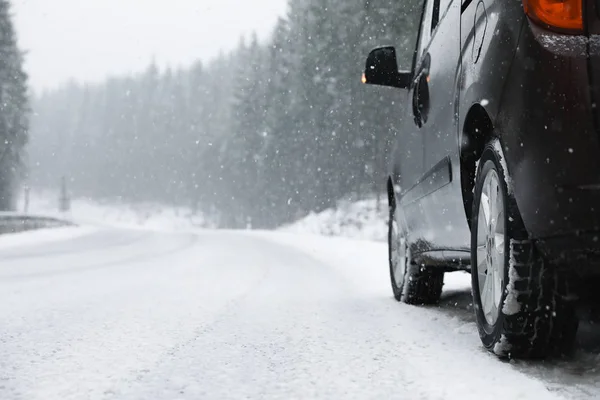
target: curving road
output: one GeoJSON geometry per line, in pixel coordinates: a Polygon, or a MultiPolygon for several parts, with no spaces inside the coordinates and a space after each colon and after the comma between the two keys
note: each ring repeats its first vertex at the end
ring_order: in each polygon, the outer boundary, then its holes
{"type": "Polygon", "coordinates": [[[515,399],[600,398],[598,355],[593,349],[580,350],[575,359],[543,363],[503,363],[481,350],[470,308],[468,274],[449,274],[441,306],[420,309],[397,304],[391,298],[386,269],[386,249],[382,244],[275,233],[220,232],[170,233],[87,227],[0,237],[0,400],[104,399],[477,399],[486,398],[515,399]]]}

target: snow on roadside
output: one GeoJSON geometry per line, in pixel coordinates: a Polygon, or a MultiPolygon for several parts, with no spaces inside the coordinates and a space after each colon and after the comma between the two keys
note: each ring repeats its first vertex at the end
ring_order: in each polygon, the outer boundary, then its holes
{"type": "MultiPolygon", "coordinates": [[[[131,204],[115,200],[111,201],[100,201],[87,198],[72,198],[71,212],[64,213],[58,212],[58,194],[50,191],[31,190],[28,213],[55,217],[68,220],[80,224],[129,228],[137,228],[164,231],[188,231],[198,229],[215,229],[217,224],[199,213],[194,213],[189,208],[150,203],[131,204]]],[[[335,236],[382,242],[387,240],[387,206],[383,201],[378,208],[375,198],[356,202],[340,202],[337,207],[318,213],[312,213],[298,221],[281,227],[279,231],[300,234],[315,234],[325,236],[335,236]]],[[[19,204],[19,211],[23,211],[23,204],[19,204]]]]}
{"type": "Polygon", "coordinates": [[[306,217],[294,223],[281,227],[280,231],[293,233],[306,234],[314,234],[326,236],[335,236],[376,241],[387,241],[387,220],[388,216],[386,204],[382,203],[378,209],[376,199],[371,199],[354,202],[340,202],[336,208],[329,209],[319,213],[311,213],[306,217]]]}
{"type": "MultiPolygon", "coordinates": [[[[201,215],[193,212],[189,208],[168,206],[155,203],[145,203],[133,204],[117,201],[98,201],[86,198],[72,198],[71,211],[64,213],[58,212],[58,195],[52,192],[42,191],[31,191],[29,213],[51,216],[68,220],[79,224],[131,228],[138,228],[165,231],[187,231],[200,228],[211,228],[215,227],[201,215]]],[[[23,211],[23,204],[18,208],[23,211]]]]}

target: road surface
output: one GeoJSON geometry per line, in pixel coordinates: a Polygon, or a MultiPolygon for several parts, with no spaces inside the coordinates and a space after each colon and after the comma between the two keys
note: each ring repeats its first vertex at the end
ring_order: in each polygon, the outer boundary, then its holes
{"type": "Polygon", "coordinates": [[[60,229],[0,237],[0,400],[134,399],[479,399],[484,398],[515,399],[600,398],[597,350],[581,349],[575,359],[543,363],[501,362],[481,349],[470,307],[468,274],[449,274],[441,306],[420,309],[399,304],[392,300],[386,269],[386,250],[383,244],[275,233],[221,232],[172,233],[89,227],[60,229]]]}

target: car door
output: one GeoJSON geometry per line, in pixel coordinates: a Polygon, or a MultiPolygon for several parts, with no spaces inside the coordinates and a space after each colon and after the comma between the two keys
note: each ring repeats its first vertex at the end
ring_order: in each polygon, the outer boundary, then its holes
{"type": "Polygon", "coordinates": [[[468,246],[468,226],[465,218],[459,171],[452,165],[458,165],[459,150],[458,137],[458,88],[457,81],[460,69],[460,0],[431,0],[424,31],[423,38],[419,51],[419,61],[416,68],[413,102],[413,110],[416,125],[420,127],[420,131],[424,141],[424,173],[419,182],[413,195],[424,212],[423,219],[424,238],[431,250],[463,249],[468,246]]]}
{"type": "Polygon", "coordinates": [[[434,5],[431,25],[432,35],[428,46],[424,51],[421,69],[424,77],[420,82],[424,85],[418,89],[424,99],[417,99],[419,106],[423,110],[421,116],[426,150],[425,155],[425,171],[430,174],[443,173],[428,182],[431,190],[438,190],[440,186],[447,183],[450,176],[448,158],[458,153],[457,117],[458,95],[457,74],[460,63],[460,0],[434,0],[434,5]]]}
{"type": "MultiPolygon", "coordinates": [[[[418,199],[419,183],[425,173],[425,154],[424,147],[425,143],[421,128],[416,122],[414,117],[413,100],[415,95],[416,84],[414,80],[406,93],[405,112],[394,147],[392,161],[394,182],[399,201],[403,209],[410,234],[414,242],[420,241],[423,235],[425,213],[418,199]]],[[[430,39],[431,31],[431,22],[434,0],[425,0],[422,4],[418,20],[415,25],[418,31],[413,42],[415,46],[407,50],[412,54],[410,62],[410,66],[413,71],[419,66],[421,53],[430,39]]]]}
{"type": "MultiPolygon", "coordinates": [[[[392,163],[393,169],[392,173],[396,187],[397,193],[401,199],[409,195],[424,173],[424,138],[420,131],[419,127],[415,125],[413,116],[412,103],[414,83],[407,90],[403,89],[398,91],[399,101],[402,105],[402,118],[398,127],[392,154],[392,163]]],[[[406,44],[397,48],[398,66],[400,70],[412,71],[418,59],[415,55],[421,41],[429,39],[421,34],[420,29],[423,20],[427,19],[427,9],[432,8],[427,5],[434,0],[419,0],[411,2],[416,6],[406,5],[405,19],[410,20],[410,29],[406,26],[398,27],[403,32],[396,40],[406,44]]],[[[410,205],[412,201],[405,204],[410,205]]]]}

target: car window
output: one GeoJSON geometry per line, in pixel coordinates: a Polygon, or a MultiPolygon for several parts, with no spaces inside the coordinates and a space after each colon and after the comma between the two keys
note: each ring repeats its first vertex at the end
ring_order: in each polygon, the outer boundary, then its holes
{"type": "MultiPolygon", "coordinates": [[[[395,42],[397,53],[399,71],[400,70],[410,71],[414,66],[417,46],[419,38],[419,34],[425,6],[425,0],[408,0],[398,5],[394,12],[384,14],[387,19],[386,23],[393,28],[393,35],[396,39],[395,42]]],[[[383,4],[387,2],[382,0],[383,4]]]]}
{"type": "Polygon", "coordinates": [[[439,11],[440,9],[440,15],[439,19],[441,20],[443,18],[444,14],[447,10],[453,1],[454,0],[439,0],[440,2],[439,11]]]}
{"type": "MultiPolygon", "coordinates": [[[[437,2],[438,15],[437,16],[439,19],[439,0],[427,0],[421,24],[421,28],[420,37],[418,42],[417,53],[418,58],[420,59],[424,51],[428,46],[431,39],[431,35],[435,26],[433,23],[434,14],[434,10],[437,2]]],[[[437,19],[435,22],[437,23],[437,19]]]]}
{"type": "Polygon", "coordinates": [[[432,17],[431,26],[431,32],[433,33],[438,24],[440,19],[441,13],[440,14],[441,9],[440,5],[441,1],[439,0],[434,0],[433,3],[432,17]]]}
{"type": "Polygon", "coordinates": [[[440,21],[443,19],[453,0],[434,0],[432,21],[431,24],[432,35],[440,21]]]}

